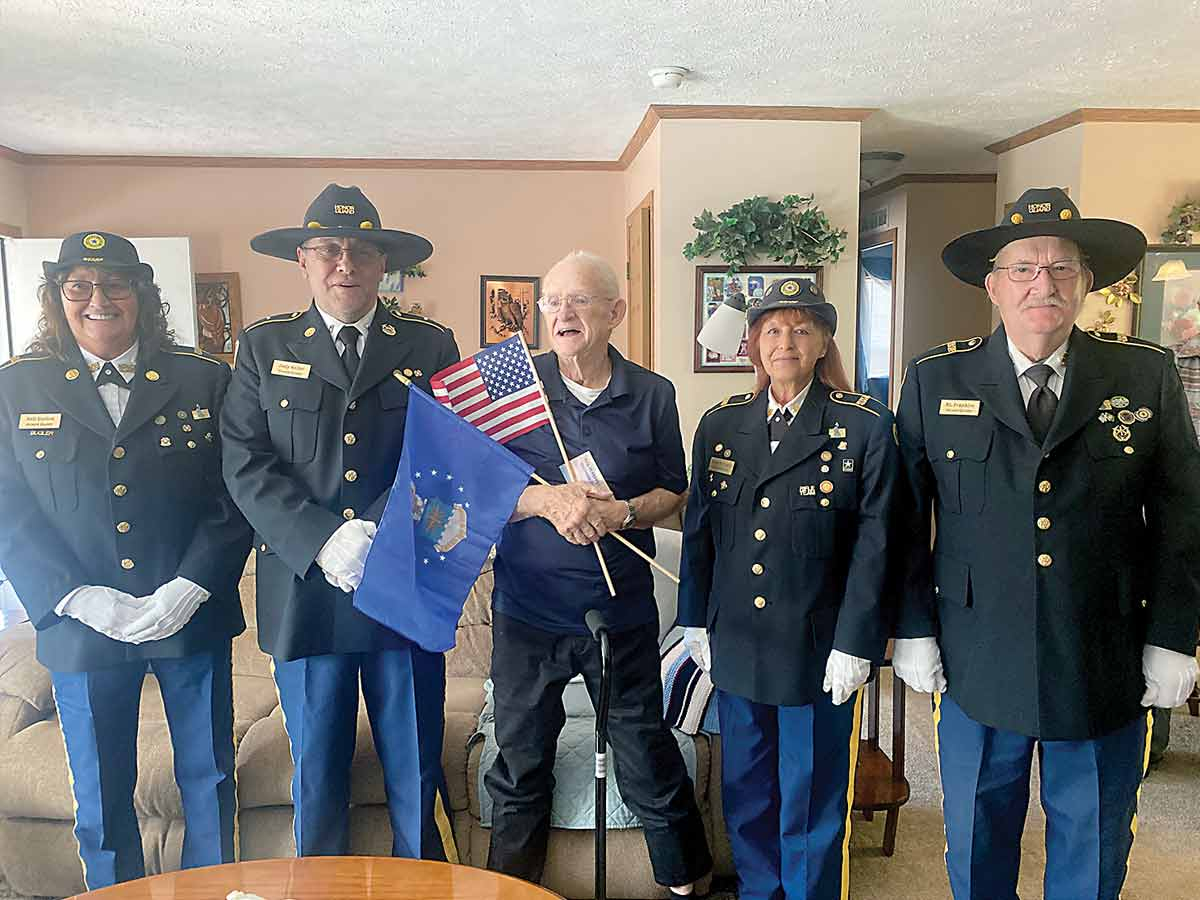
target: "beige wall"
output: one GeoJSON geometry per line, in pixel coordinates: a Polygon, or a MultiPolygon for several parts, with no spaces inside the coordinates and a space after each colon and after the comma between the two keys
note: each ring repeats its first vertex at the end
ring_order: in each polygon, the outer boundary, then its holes
{"type": "Polygon", "coordinates": [[[1078,204],[1080,200],[1085,128],[1090,126],[1080,124],[1000,154],[998,160],[994,218],[998,220],[1005,204],[1013,202],[1028,188],[1053,186],[1067,188],[1072,199],[1078,204]]]}
{"type": "Polygon", "coordinates": [[[101,228],[133,236],[182,235],[191,239],[193,269],[198,272],[235,271],[241,275],[245,322],[307,305],[309,296],[296,265],[254,253],[247,245],[252,235],[271,228],[300,224],[307,205],[328,182],[360,185],[378,208],[384,225],[418,232],[433,241],[436,253],[424,266],[430,277],[406,283],[405,299],[421,299],[427,314],[453,328],[463,354],[479,348],[479,275],[539,275],[572,248],[588,248],[623,266],[623,235],[614,224],[623,218],[623,173],[499,171],[77,166],[29,166],[30,236],[57,236],[89,228],[101,228]]]}
{"type": "Polygon", "coordinates": [[[28,179],[26,167],[9,159],[0,157],[0,225],[12,226],[27,233],[29,213],[28,192],[28,179]]]}
{"type": "Polygon", "coordinates": [[[939,343],[987,333],[991,328],[991,304],[984,291],[961,282],[947,270],[941,260],[941,253],[946,244],[962,234],[994,225],[996,186],[991,183],[929,183],[907,185],[907,239],[905,247],[905,298],[897,365],[902,368],[912,357],[939,343]]]}
{"type": "Polygon", "coordinates": [[[717,212],[746,197],[761,193],[775,200],[788,193],[813,194],[834,225],[849,230],[846,250],[839,263],[826,268],[823,290],[839,311],[838,343],[848,363],[853,361],[857,260],[859,123],[779,122],[716,120],[663,120],[658,127],[660,138],[661,196],[656,195],[656,211],[660,221],[656,346],[657,369],[675,383],[685,443],[689,445],[700,416],[707,408],[731,394],[753,385],[751,374],[693,374],[695,265],[718,264],[719,260],[685,260],[681,247],[694,237],[693,218],[705,208],[717,212]]]}
{"type": "Polygon", "coordinates": [[[1085,216],[1117,218],[1142,228],[1150,243],[1158,243],[1171,208],[1187,195],[1200,201],[1200,124],[1178,123],[1085,123],[1080,196],[1077,202],[1085,216]]]}

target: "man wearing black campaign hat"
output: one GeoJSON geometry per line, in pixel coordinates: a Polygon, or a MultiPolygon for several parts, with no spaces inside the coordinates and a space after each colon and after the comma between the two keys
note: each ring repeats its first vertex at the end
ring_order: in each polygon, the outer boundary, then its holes
{"type": "Polygon", "coordinates": [[[1003,322],[990,336],[951,341],[916,358],[908,368],[897,415],[898,435],[915,517],[893,659],[896,675],[918,691],[934,691],[950,882],[956,900],[1015,898],[1033,754],[1038,753],[1046,831],[1045,898],[1118,898],[1126,873],[1149,734],[1149,708],[1182,704],[1196,682],[1195,642],[1200,601],[1200,454],[1171,352],[1143,340],[1076,329],[1073,324],[1086,294],[1126,276],[1144,254],[1145,236],[1126,222],[1083,218],[1063,190],[1027,190],[997,226],[961,236],[944,248],[943,262],[962,281],[985,287],[1003,322]],[[930,518],[936,517],[936,544],[929,550],[930,518]]]}
{"type": "Polygon", "coordinates": [[[0,561],[37,631],[37,656],[51,674],[76,807],[75,830],[87,889],[94,890],[144,875],[143,845],[133,801],[140,697],[148,668],[156,677],[170,730],[185,823],[180,862],[184,868],[234,861],[234,786],[231,639],[245,628],[237,587],[251,533],[222,484],[218,427],[230,371],[223,362],[174,344],[151,266],[141,261],[132,242],[109,232],[89,231],[65,238],[57,261],[44,262],[45,281],[38,292],[42,315],[30,353],[6,363],[0,375],[0,561]]]}
{"type": "Polygon", "coordinates": [[[247,327],[241,337],[223,425],[225,479],[234,498],[255,530],[258,631],[261,648],[271,656],[295,766],[293,785],[296,847],[299,855],[333,855],[349,853],[350,766],[354,753],[360,683],[384,775],[395,855],[456,860],[441,765],[445,672],[443,655],[429,653],[354,609],[352,598],[393,481],[403,442],[409,384],[429,390],[429,376],[459,360],[452,332],[422,317],[391,311],[378,302],[378,285],[385,272],[403,269],[429,258],[433,246],[423,237],[383,227],[375,207],[358,188],[329,184],[309,206],[301,227],[271,230],[250,241],[257,252],[297,262],[313,301],[307,310],[264,319],[247,327]]]}

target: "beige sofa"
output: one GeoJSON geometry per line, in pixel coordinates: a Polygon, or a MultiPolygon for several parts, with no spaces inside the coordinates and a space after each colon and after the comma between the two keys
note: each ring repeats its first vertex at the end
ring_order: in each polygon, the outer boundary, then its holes
{"type": "MultiPolygon", "coordinates": [[[[33,629],[26,623],[0,633],[0,871],[15,892],[63,897],[83,890],[82,872],[73,835],[72,804],[65,755],[47,671],[35,661],[33,629]]],[[[258,650],[254,624],[253,559],[251,554],[241,585],[249,628],[234,643],[234,692],[239,855],[243,860],[294,855],[290,792],[291,760],[268,658],[258,650]]],[[[447,656],[446,733],[442,759],[449,787],[454,831],[462,863],[485,866],[489,832],[480,825],[478,770],[482,743],[467,747],[482,705],[491,652],[490,607],[492,576],[489,568],[478,578],[459,625],[457,645],[447,656]]],[[[134,802],[141,822],[148,873],[172,870],[179,866],[183,826],[179,794],[173,780],[169,739],[157,684],[148,676],[143,693],[139,737],[139,773],[134,802]]],[[[391,844],[382,778],[362,705],[352,777],[351,852],[386,856],[391,844]]],[[[593,833],[554,829],[551,836],[545,885],[566,897],[591,897],[593,881],[593,833]]],[[[609,832],[609,897],[648,898],[666,895],[653,881],[640,829],[609,832]]],[[[720,814],[719,741],[698,734],[696,794],[714,849],[717,875],[732,875],[732,864],[720,814]]]]}

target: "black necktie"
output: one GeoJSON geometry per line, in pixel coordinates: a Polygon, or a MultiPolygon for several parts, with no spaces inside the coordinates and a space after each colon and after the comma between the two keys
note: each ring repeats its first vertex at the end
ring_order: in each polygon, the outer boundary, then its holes
{"type": "Polygon", "coordinates": [[[1044,443],[1046,435],[1054,418],[1058,403],[1058,396],[1049,388],[1048,383],[1054,371],[1048,364],[1037,364],[1026,370],[1024,374],[1035,382],[1036,386],[1029,399],[1027,407],[1027,418],[1034,436],[1039,444],[1044,443]]]}
{"type": "Polygon", "coordinates": [[[343,344],[344,348],[341,355],[346,370],[352,381],[360,364],[360,357],[358,351],[358,342],[361,332],[354,325],[345,325],[339,331],[338,338],[343,344]]]}
{"type": "Polygon", "coordinates": [[[112,364],[106,362],[102,367],[96,379],[96,383],[97,387],[108,384],[112,384],[122,388],[128,388],[128,383],[112,364]]]}
{"type": "Polygon", "coordinates": [[[769,440],[773,442],[781,441],[786,434],[789,426],[793,418],[792,412],[786,407],[780,407],[769,421],[769,440]]]}

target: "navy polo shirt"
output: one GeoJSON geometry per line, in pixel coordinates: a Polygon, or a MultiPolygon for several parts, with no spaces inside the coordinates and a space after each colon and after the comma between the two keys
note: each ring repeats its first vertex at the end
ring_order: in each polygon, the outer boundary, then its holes
{"type": "MultiPolygon", "coordinates": [[[[592,545],[574,545],[563,538],[546,518],[532,517],[506,525],[497,549],[493,610],[541,629],[558,633],[588,634],[583,616],[592,608],[604,610],[613,631],[658,621],[650,566],[609,535],[599,541],[618,595],[610,598],[592,545]]],[[[534,360],[565,446],[571,459],[589,449],[617,499],[631,499],[659,487],[680,494],[688,487],[674,388],[668,380],[624,359],[611,345],[608,352],[612,367],[611,382],[590,406],[586,406],[564,387],[555,353],[542,354],[534,360]]],[[[505,445],[531,465],[549,484],[563,484],[562,459],[550,428],[541,427],[517,438],[505,445]]],[[[623,530],[623,536],[651,556],[655,555],[652,529],[623,530]]]]}

